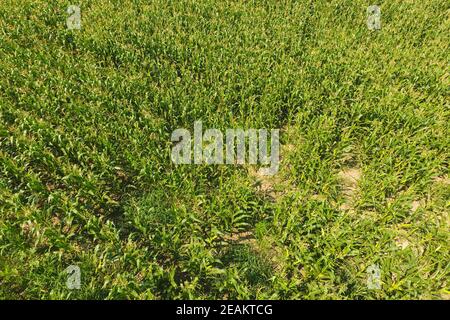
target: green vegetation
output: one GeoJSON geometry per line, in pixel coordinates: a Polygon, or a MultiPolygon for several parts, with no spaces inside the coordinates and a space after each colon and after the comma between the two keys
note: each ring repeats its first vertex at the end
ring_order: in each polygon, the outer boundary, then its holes
{"type": "Polygon", "coordinates": [[[0,299],[46,298],[51,299],[251,299],[448,299],[450,294],[449,220],[450,192],[448,171],[450,138],[449,77],[448,70],[450,22],[448,0],[402,1],[321,0],[317,1],[141,0],[85,0],[74,3],[67,1],[1,0],[0,13],[0,299]],[[253,166],[201,165],[174,165],[170,159],[172,130],[183,127],[191,130],[196,119],[209,128],[281,128],[282,158],[278,175],[261,178],[253,166]],[[366,8],[374,3],[381,7],[382,30],[370,31],[366,24],[366,8]],[[82,30],[66,29],[67,7],[72,4],[81,6],[82,30]],[[68,290],[66,267],[77,264],[81,270],[81,290],[68,290]],[[366,269],[372,265],[381,267],[381,290],[368,289],[366,269]]]}

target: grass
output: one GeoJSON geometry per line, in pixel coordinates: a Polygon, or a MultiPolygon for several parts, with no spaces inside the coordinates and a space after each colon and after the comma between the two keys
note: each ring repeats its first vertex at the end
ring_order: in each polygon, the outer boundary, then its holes
{"type": "Polygon", "coordinates": [[[450,22],[448,2],[441,0],[411,1],[380,1],[382,30],[369,31],[366,24],[367,1],[267,1],[186,1],[61,1],[3,0],[0,5],[0,240],[0,299],[450,299],[449,217],[450,192],[448,171],[450,124],[448,63],[450,22]],[[193,165],[175,166],[170,160],[172,130],[182,127],[192,130],[195,119],[203,121],[204,128],[281,128],[281,169],[275,177],[259,177],[252,166],[193,165]],[[70,30],[65,27],[68,5],[81,5],[82,30],[70,30]],[[81,271],[81,290],[68,290],[66,267],[77,264],[81,271]],[[366,270],[372,265],[381,267],[381,290],[369,290],[366,270]]]}

